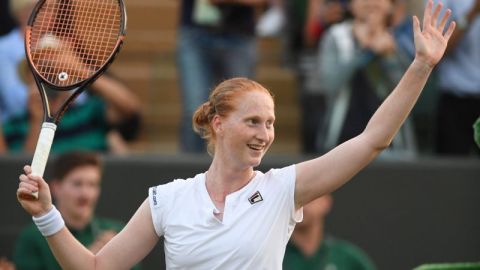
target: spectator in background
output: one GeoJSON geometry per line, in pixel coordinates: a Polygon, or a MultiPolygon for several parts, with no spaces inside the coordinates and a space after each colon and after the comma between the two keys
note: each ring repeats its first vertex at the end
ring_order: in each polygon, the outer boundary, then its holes
{"type": "Polygon", "coordinates": [[[277,36],[282,33],[286,23],[285,13],[284,0],[268,0],[268,7],[265,11],[259,18],[256,24],[255,34],[259,37],[273,37],[277,36]]]}
{"type": "Polygon", "coordinates": [[[9,2],[8,0],[0,0],[0,36],[2,36],[10,32],[15,27],[15,23],[10,13],[9,2]]]}
{"type": "Polygon", "coordinates": [[[330,212],[333,201],[331,194],[327,194],[309,203],[303,207],[303,221],[297,224],[295,229],[287,246],[283,263],[283,270],[307,270],[328,269],[351,270],[371,270],[375,269],[374,265],[366,254],[360,249],[354,245],[346,241],[340,240],[325,234],[325,217],[330,212]]]}
{"type": "MultiPolygon", "coordinates": [[[[127,87],[109,75],[104,75],[91,85],[88,97],[82,102],[73,103],[64,114],[58,126],[52,146],[52,153],[60,153],[75,150],[86,150],[108,152],[116,154],[123,154],[128,152],[127,139],[133,139],[138,131],[140,119],[139,102],[127,87]]],[[[34,153],[43,119],[43,109],[40,96],[35,83],[30,80],[29,87],[28,107],[22,113],[3,122],[3,134],[8,152],[22,152],[34,153]]],[[[49,97],[51,111],[57,111],[70,92],[59,92],[49,97]]]]}
{"type": "Polygon", "coordinates": [[[316,49],[325,31],[332,25],[340,22],[349,17],[348,0],[308,0],[307,5],[306,22],[303,30],[304,32],[304,41],[307,47],[316,49]]]}
{"type": "MultiPolygon", "coordinates": [[[[94,253],[96,253],[123,228],[123,224],[113,220],[95,217],[95,207],[101,191],[102,164],[98,155],[86,152],[71,152],[57,156],[54,164],[53,179],[49,184],[57,206],[63,217],[67,226],[78,241],[94,253]]],[[[61,269],[50,249],[46,240],[40,233],[35,225],[32,224],[23,229],[16,242],[14,250],[14,260],[17,270],[35,270],[46,269],[50,270],[61,269]]]]}
{"type": "MultiPolygon", "coordinates": [[[[319,58],[320,66],[320,79],[322,86],[327,92],[327,110],[323,133],[317,138],[317,142],[322,143],[321,148],[327,151],[339,144],[361,133],[373,113],[390,92],[394,85],[398,82],[410,59],[409,55],[399,48],[391,28],[394,4],[394,0],[351,0],[350,5],[353,19],[331,27],[324,37],[321,46],[319,58]]],[[[401,129],[389,150],[408,155],[416,154],[416,147],[412,124],[408,120],[401,129]]]]}
{"type": "Polygon", "coordinates": [[[287,18],[289,23],[286,26],[286,46],[285,51],[287,63],[294,68],[299,89],[301,116],[302,152],[307,153],[316,153],[320,152],[315,143],[318,130],[321,125],[325,111],[325,97],[321,82],[318,77],[318,45],[325,31],[333,24],[342,21],[348,16],[346,0],[289,0],[285,2],[287,18]]]}
{"type": "MultiPolygon", "coordinates": [[[[94,82],[89,88],[91,92],[81,94],[65,113],[58,127],[52,147],[53,152],[62,152],[79,149],[101,151],[108,151],[114,153],[124,153],[128,151],[126,140],[132,140],[138,131],[140,122],[140,103],[138,99],[123,83],[108,75],[103,75],[94,82]]],[[[0,112],[2,119],[3,135],[7,150],[11,152],[33,152],[36,146],[43,116],[43,110],[38,90],[30,71],[26,65],[23,38],[23,30],[26,26],[29,15],[36,1],[32,0],[11,0],[12,11],[21,26],[0,41],[0,105],[0,112]]],[[[70,92],[52,92],[49,97],[51,111],[56,112],[70,92]]]]}
{"type": "Polygon", "coordinates": [[[438,86],[440,93],[437,116],[437,134],[436,152],[443,155],[460,155],[465,156],[478,151],[471,139],[471,126],[480,114],[480,0],[443,0],[444,5],[452,10],[452,19],[457,21],[458,26],[451,39],[444,59],[438,65],[438,86]]]}
{"type": "Polygon", "coordinates": [[[27,24],[29,16],[36,2],[35,0],[9,0],[10,12],[17,22],[19,26],[0,38],[0,119],[2,122],[11,117],[19,114],[23,112],[27,105],[27,99],[28,92],[27,87],[22,81],[18,72],[18,65],[25,59],[24,38],[24,30],[27,24]]]}
{"type": "Polygon", "coordinates": [[[226,79],[239,76],[253,78],[256,61],[255,16],[255,7],[267,2],[269,0],[183,0],[181,7],[180,24],[178,28],[177,53],[177,63],[179,70],[182,101],[182,116],[180,126],[180,147],[183,152],[200,153],[205,151],[205,143],[192,129],[191,120],[195,109],[206,100],[211,89],[219,82],[226,79]]]}

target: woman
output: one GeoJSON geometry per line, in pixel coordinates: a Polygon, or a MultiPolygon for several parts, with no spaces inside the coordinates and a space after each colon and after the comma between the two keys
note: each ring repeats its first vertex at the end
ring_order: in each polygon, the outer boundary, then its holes
{"type": "Polygon", "coordinates": [[[438,4],[433,12],[433,4],[430,0],[425,11],[422,31],[418,18],[414,17],[416,57],[397,87],[375,113],[364,132],[321,157],[284,168],[269,171],[265,174],[252,169],[259,164],[274,139],[274,106],[273,99],[268,91],[257,83],[244,79],[234,79],[223,83],[214,90],[209,100],[198,109],[194,117],[195,128],[208,140],[213,156],[213,161],[207,172],[185,181],[176,181],[150,189],[148,199],[143,203],[123,230],[95,255],[79,244],[65,227],[62,218],[52,205],[48,185],[39,177],[32,175],[30,166],[25,167],[25,174],[21,175],[17,196],[21,204],[33,218],[40,230],[45,236],[55,256],[64,269],[127,269],[147,255],[158,241],[161,234],[164,238],[167,269],[280,269],[286,244],[296,222],[301,220],[301,207],[314,199],[331,192],[345,183],[387,147],[412,108],[435,64],[441,59],[448,41],[455,27],[453,22],[443,34],[449,10],[443,18],[438,18],[442,5],[438,4]],[[39,200],[28,199],[30,194],[39,190],[39,200]]]}

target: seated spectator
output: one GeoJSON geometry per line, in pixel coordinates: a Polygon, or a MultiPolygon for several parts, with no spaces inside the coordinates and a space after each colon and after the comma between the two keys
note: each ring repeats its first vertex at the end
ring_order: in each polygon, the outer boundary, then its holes
{"type": "MultiPolygon", "coordinates": [[[[124,138],[133,139],[138,131],[140,120],[139,103],[136,97],[121,83],[109,75],[103,75],[91,85],[89,95],[69,106],[58,126],[52,146],[52,153],[59,153],[74,150],[87,150],[117,153],[125,153],[127,147],[124,138]]],[[[43,119],[43,109],[39,92],[35,83],[29,82],[29,90],[28,105],[24,112],[8,119],[3,124],[3,134],[8,152],[25,152],[34,153],[43,119]]],[[[50,110],[57,111],[70,92],[57,92],[49,96],[50,110]]]]}
{"type": "MultiPolygon", "coordinates": [[[[321,142],[322,148],[326,151],[343,142],[361,133],[373,113],[390,92],[393,87],[399,80],[410,58],[403,50],[399,50],[397,43],[391,29],[391,20],[394,1],[390,0],[369,1],[365,0],[352,0],[349,5],[354,19],[332,26],[323,38],[319,56],[320,66],[320,75],[322,86],[327,91],[327,110],[325,123],[321,137],[317,138],[317,142],[321,142]]],[[[401,153],[409,156],[416,153],[416,145],[412,125],[408,120],[397,135],[389,149],[390,152],[401,153]]]]}
{"type": "MultiPolygon", "coordinates": [[[[96,217],[94,213],[97,201],[100,195],[100,191],[102,172],[102,162],[96,154],[85,152],[71,152],[57,157],[53,168],[53,179],[49,184],[58,209],[61,213],[67,226],[75,237],[86,247],[94,253],[98,252],[102,247],[122,229],[123,224],[113,220],[96,217]]],[[[24,270],[46,269],[50,270],[61,269],[44,238],[33,223],[23,230],[17,240],[14,250],[14,261],[18,270],[24,270]]]]}
{"type": "Polygon", "coordinates": [[[360,249],[354,245],[346,241],[337,239],[329,235],[326,235],[324,230],[325,222],[325,218],[331,209],[333,200],[331,195],[325,195],[309,203],[303,207],[303,221],[297,224],[295,229],[287,246],[283,263],[283,270],[304,270],[327,269],[352,270],[371,270],[375,269],[374,265],[365,253],[360,249]]]}

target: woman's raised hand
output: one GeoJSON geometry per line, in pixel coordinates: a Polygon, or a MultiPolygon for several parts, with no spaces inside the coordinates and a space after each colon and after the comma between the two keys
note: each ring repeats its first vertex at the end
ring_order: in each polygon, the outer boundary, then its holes
{"type": "Polygon", "coordinates": [[[22,206],[30,215],[35,216],[41,216],[46,213],[51,209],[52,205],[50,190],[48,184],[44,181],[42,177],[32,175],[32,168],[28,165],[24,167],[24,174],[20,175],[19,179],[20,181],[19,186],[17,190],[17,198],[22,206]],[[32,192],[38,192],[38,199],[32,196],[32,192]]]}
{"type": "Polygon", "coordinates": [[[413,17],[414,37],[416,52],[416,59],[421,61],[432,67],[438,63],[444,54],[447,46],[448,41],[452,34],[456,25],[454,21],[450,23],[446,31],[444,31],[447,21],[451,14],[451,10],[447,9],[440,20],[439,16],[444,4],[440,3],[433,7],[433,1],[429,0],[426,6],[424,14],[423,24],[421,28],[419,19],[415,16],[413,17]]]}

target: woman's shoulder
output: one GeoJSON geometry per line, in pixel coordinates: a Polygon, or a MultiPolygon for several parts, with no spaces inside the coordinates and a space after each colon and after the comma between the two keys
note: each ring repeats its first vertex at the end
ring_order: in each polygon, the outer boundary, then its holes
{"type": "Polygon", "coordinates": [[[264,174],[263,173],[261,174],[265,177],[285,177],[286,175],[290,175],[295,172],[295,166],[294,164],[279,168],[272,168],[269,170],[264,174]]]}
{"type": "Polygon", "coordinates": [[[278,183],[283,183],[288,186],[293,182],[295,181],[296,173],[295,165],[290,165],[285,167],[279,168],[273,168],[268,171],[265,174],[261,173],[260,178],[267,183],[270,183],[275,186],[278,186],[278,183]]]}
{"type": "Polygon", "coordinates": [[[173,196],[177,197],[179,195],[183,193],[187,193],[193,189],[196,189],[200,183],[204,181],[204,173],[200,173],[193,177],[184,179],[175,179],[169,182],[155,186],[149,188],[149,192],[151,196],[155,196],[160,195],[170,197],[168,196],[173,196]]]}

